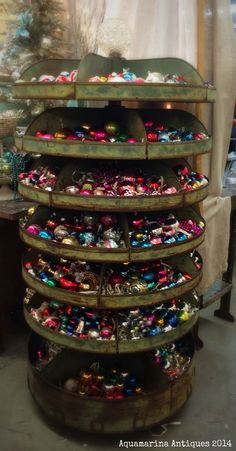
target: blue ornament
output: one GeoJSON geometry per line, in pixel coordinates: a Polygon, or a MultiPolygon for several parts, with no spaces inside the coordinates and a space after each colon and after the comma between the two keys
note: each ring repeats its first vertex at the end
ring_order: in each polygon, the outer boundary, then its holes
{"type": "Polygon", "coordinates": [[[169,142],[170,140],[170,138],[168,134],[166,133],[160,133],[158,137],[158,141],[161,142],[169,142]]]}
{"type": "Polygon", "coordinates": [[[154,272],[150,271],[144,271],[146,272],[142,273],[141,278],[145,280],[147,282],[153,282],[155,278],[155,276],[154,272]]]}
{"type": "Polygon", "coordinates": [[[75,135],[79,138],[83,139],[85,136],[85,131],[84,129],[79,127],[80,128],[75,128],[74,131],[75,135]]]}
{"type": "Polygon", "coordinates": [[[141,247],[141,243],[137,240],[135,239],[131,239],[130,241],[130,245],[133,247],[141,247]]]}
{"type": "Polygon", "coordinates": [[[137,383],[137,380],[135,376],[131,375],[130,376],[127,381],[127,387],[132,388],[134,388],[137,383]]]}
{"type": "Polygon", "coordinates": [[[74,330],[74,326],[73,326],[69,324],[69,326],[68,324],[66,329],[68,334],[73,334],[74,330]]]}
{"type": "Polygon", "coordinates": [[[143,242],[142,244],[141,242],[141,247],[146,248],[152,247],[152,243],[148,242],[143,242]]]}
{"type": "Polygon", "coordinates": [[[182,133],[181,132],[181,137],[182,141],[189,141],[193,140],[193,136],[191,132],[187,131],[182,133]]]}
{"type": "Polygon", "coordinates": [[[134,393],[132,388],[126,387],[125,387],[123,391],[124,395],[128,397],[133,395],[134,393]]]}
{"type": "Polygon", "coordinates": [[[177,237],[177,241],[183,241],[187,239],[187,237],[184,233],[180,232],[178,232],[177,237]]]}
{"type": "Polygon", "coordinates": [[[164,243],[167,244],[171,244],[176,242],[176,239],[173,237],[165,237],[164,239],[164,243]]]}
{"type": "Polygon", "coordinates": [[[161,333],[161,328],[158,326],[153,326],[148,330],[147,331],[146,336],[149,337],[156,336],[161,333]]]}
{"type": "Polygon", "coordinates": [[[42,280],[43,282],[47,282],[50,276],[51,275],[47,272],[42,271],[42,273],[41,271],[38,275],[41,281],[42,280]]]}
{"type": "Polygon", "coordinates": [[[47,230],[41,230],[39,233],[39,237],[44,239],[48,239],[49,240],[53,238],[53,233],[47,230]]]}
{"type": "Polygon", "coordinates": [[[174,328],[178,325],[179,321],[178,317],[175,315],[167,321],[167,324],[174,328]]]}
{"type": "Polygon", "coordinates": [[[136,79],[134,78],[136,78],[134,73],[128,71],[124,71],[123,74],[123,76],[124,80],[128,81],[132,81],[136,79]]]}

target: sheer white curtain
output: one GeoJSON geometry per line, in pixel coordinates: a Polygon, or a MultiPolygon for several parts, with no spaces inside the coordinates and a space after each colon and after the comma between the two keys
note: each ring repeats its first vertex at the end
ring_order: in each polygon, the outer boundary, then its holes
{"type": "Polygon", "coordinates": [[[104,20],[111,18],[117,17],[123,20],[132,34],[131,44],[126,57],[133,58],[144,58],[174,56],[184,59],[196,66],[197,56],[197,0],[106,0],[106,4],[104,20]]]}

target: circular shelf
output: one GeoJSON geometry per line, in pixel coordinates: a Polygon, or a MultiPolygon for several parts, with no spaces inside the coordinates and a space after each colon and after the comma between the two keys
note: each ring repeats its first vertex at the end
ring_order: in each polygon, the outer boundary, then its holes
{"type": "MultiPolygon", "coordinates": [[[[116,248],[94,247],[75,245],[67,245],[52,239],[44,239],[27,231],[27,227],[33,224],[38,224],[44,230],[51,213],[50,209],[43,207],[39,207],[26,223],[25,227],[20,229],[20,236],[24,243],[44,253],[49,254],[68,259],[74,259],[83,261],[106,262],[136,262],[163,258],[180,254],[191,250],[199,246],[204,241],[205,227],[205,221],[194,209],[190,208],[178,210],[177,215],[178,220],[183,219],[189,219],[198,224],[201,222],[204,226],[202,232],[197,236],[173,243],[156,245],[149,248],[139,247],[134,247],[128,244],[124,247],[116,248]]],[[[129,225],[128,218],[124,215],[117,217],[120,229],[122,230],[122,234],[125,243],[129,243],[129,236],[131,232],[129,225]]],[[[59,214],[57,209],[58,214],[67,217],[62,209],[59,214]]],[[[149,219],[156,216],[152,214],[149,219]]]]}
{"type": "MultiPolygon", "coordinates": [[[[40,303],[34,301],[24,305],[24,316],[27,323],[32,330],[40,336],[61,346],[83,352],[91,352],[99,354],[110,354],[133,353],[146,351],[178,340],[188,333],[196,323],[199,317],[199,312],[194,313],[187,321],[183,322],[174,329],[170,331],[162,333],[154,337],[150,337],[133,340],[121,340],[118,338],[119,330],[119,325],[117,332],[115,331],[116,340],[110,340],[82,339],[66,335],[65,333],[58,332],[44,326],[37,321],[35,319],[30,313],[30,307],[40,303]]],[[[188,302],[197,307],[198,302],[191,293],[188,297],[188,302]]]]}
{"type": "MultiPolygon", "coordinates": [[[[171,288],[143,294],[131,295],[104,295],[99,292],[92,294],[88,294],[71,291],[56,287],[52,287],[43,282],[38,278],[32,275],[22,265],[22,276],[27,285],[35,290],[42,295],[65,303],[93,308],[106,309],[117,309],[139,307],[160,304],[172,298],[180,296],[192,290],[197,286],[201,279],[202,275],[201,271],[198,271],[192,259],[187,255],[183,255],[176,258],[172,258],[168,262],[184,273],[188,273],[191,277],[191,279],[171,288]]],[[[104,273],[104,269],[102,269],[102,273],[104,273]]]]}
{"type": "Polygon", "coordinates": [[[62,99],[91,100],[98,100],[119,101],[162,101],[185,102],[202,102],[206,103],[215,101],[215,88],[211,87],[189,84],[181,85],[183,84],[151,83],[139,84],[133,83],[100,83],[78,82],[61,84],[52,82],[45,83],[35,82],[26,82],[14,83],[12,92],[14,99],[62,99]]]}
{"type": "Polygon", "coordinates": [[[169,245],[162,245],[154,246],[151,248],[122,248],[118,249],[96,248],[84,247],[80,246],[76,247],[59,243],[52,240],[47,240],[31,234],[22,228],[20,231],[20,237],[27,246],[32,247],[44,253],[50,254],[59,257],[84,261],[91,261],[104,263],[105,262],[138,262],[157,259],[181,254],[192,250],[199,246],[204,240],[204,232],[200,235],[194,238],[186,240],[184,243],[176,243],[169,245]]]}
{"type": "Polygon", "coordinates": [[[68,108],[55,108],[47,110],[32,121],[23,137],[15,136],[15,144],[20,151],[36,154],[66,157],[70,158],[132,160],[179,158],[203,154],[210,152],[212,145],[212,138],[208,137],[197,140],[177,142],[148,142],[144,124],[146,119],[154,116],[158,117],[158,121],[164,124],[168,128],[175,127],[179,129],[184,125],[186,130],[190,130],[195,133],[201,132],[207,135],[207,131],[203,124],[193,115],[182,110],[154,110],[138,110],[138,112],[131,109],[109,107],[104,109],[103,114],[99,108],[70,108],[68,113],[68,108]],[[131,144],[124,142],[105,143],[63,139],[48,139],[38,138],[34,135],[40,130],[47,130],[51,133],[54,133],[62,128],[72,129],[77,127],[79,123],[85,122],[94,124],[93,128],[98,129],[103,129],[104,123],[114,121],[121,125],[121,129],[127,130],[129,135],[137,139],[136,143],[131,144]]]}
{"type": "Polygon", "coordinates": [[[26,199],[45,205],[52,207],[70,209],[76,210],[79,209],[98,211],[119,212],[123,212],[165,210],[173,208],[178,208],[191,205],[201,201],[207,197],[208,193],[208,185],[204,185],[204,186],[195,190],[187,192],[182,192],[170,195],[153,196],[111,197],[91,195],[82,196],[80,195],[71,195],[67,193],[54,191],[51,192],[29,186],[21,182],[19,182],[18,192],[26,199]]]}
{"type": "MultiPolygon", "coordinates": [[[[92,361],[97,359],[97,354],[91,354],[86,360],[85,353],[78,358],[78,354],[68,350],[64,350],[45,368],[39,373],[31,363],[28,369],[28,380],[29,388],[33,398],[47,416],[59,423],[86,432],[100,434],[117,434],[131,432],[149,428],[165,420],[180,410],[191,394],[195,369],[194,356],[189,366],[180,378],[170,383],[151,361],[151,356],[144,353],[138,356],[129,356],[130,361],[129,366],[139,367],[139,371],[144,379],[144,394],[117,400],[110,400],[79,395],[66,391],[58,384],[69,376],[68,371],[78,374],[82,365],[87,361],[91,365],[92,361]],[[144,368],[149,367],[149,371],[145,375],[139,364],[144,368]],[[67,368],[63,365],[66,360],[67,368]]],[[[123,358],[119,356],[124,367],[123,358]]]]}

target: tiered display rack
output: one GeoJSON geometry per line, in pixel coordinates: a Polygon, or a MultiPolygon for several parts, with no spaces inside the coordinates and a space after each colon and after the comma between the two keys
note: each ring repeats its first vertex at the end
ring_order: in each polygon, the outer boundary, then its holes
{"type": "MultiPolygon", "coordinates": [[[[189,255],[189,251],[194,249],[204,240],[204,230],[200,236],[178,243],[138,249],[130,247],[127,214],[136,211],[144,212],[174,209],[179,216],[200,220],[197,210],[190,207],[207,197],[207,185],[190,192],[178,192],[173,195],[129,197],[82,196],[63,193],[60,188],[69,181],[79,158],[81,167],[89,168],[93,159],[124,160],[119,163],[132,168],[134,160],[143,168],[152,160],[152,168],[174,186],[179,187],[172,165],[181,162],[180,158],[199,155],[210,151],[212,146],[211,136],[199,141],[171,143],[149,143],[146,138],[143,120],[150,115],[150,111],[130,109],[116,106],[112,101],[110,106],[103,109],[89,108],[56,108],[44,112],[31,123],[23,137],[15,137],[18,149],[34,154],[42,154],[40,165],[49,154],[50,159],[45,160],[49,166],[59,162],[60,169],[55,190],[49,192],[19,183],[19,192],[25,198],[36,201],[41,205],[30,219],[27,225],[34,223],[44,224],[51,208],[106,212],[116,212],[124,232],[125,248],[113,249],[74,247],[42,239],[27,232],[25,228],[21,230],[21,237],[27,245],[54,258],[60,257],[101,263],[101,276],[110,262],[139,262],[167,258],[174,266],[191,275],[191,280],[172,288],[148,294],[110,296],[101,294],[101,286],[97,295],[85,295],[49,286],[27,272],[23,264],[23,276],[28,286],[34,288],[38,294],[34,297],[31,305],[25,305],[25,318],[29,325],[38,335],[31,339],[29,349],[29,370],[28,375],[29,387],[33,397],[47,415],[58,421],[81,430],[98,433],[114,433],[134,431],[149,427],[168,418],[181,408],[191,393],[194,370],[194,347],[192,342],[192,363],[179,379],[169,382],[161,375],[151,356],[151,350],[164,344],[173,342],[189,333],[198,320],[197,312],[190,319],[169,332],[155,336],[137,340],[113,341],[81,340],[45,328],[30,315],[30,306],[38,307],[43,296],[67,303],[99,309],[104,308],[114,309],[114,318],[118,309],[163,303],[172,298],[188,293],[188,299],[194,307],[199,305],[191,291],[199,284],[201,275],[189,255]],[[136,372],[144,382],[145,390],[143,394],[119,400],[83,397],[66,391],[58,385],[58,381],[64,380],[72,374],[78,374],[80,368],[87,367],[99,358],[99,363],[111,366],[118,364],[136,372]],[[35,131],[48,128],[53,132],[62,127],[73,127],[80,121],[92,121],[95,117],[99,124],[101,116],[103,123],[112,120],[124,124],[132,136],[136,137],[138,142],[134,144],[77,142],[62,140],[44,140],[35,137],[35,131]],[[33,365],[34,355],[40,340],[40,336],[65,347],[40,373],[33,365]]],[[[30,67],[22,76],[22,81],[14,85],[13,94],[15,98],[96,100],[127,101],[194,102],[214,102],[215,89],[206,85],[196,70],[185,61],[174,58],[135,60],[112,59],[90,54],[81,61],[53,60],[40,62],[30,67]],[[188,84],[126,83],[89,83],[87,79],[97,74],[106,74],[114,71],[120,72],[124,66],[144,78],[148,70],[182,75],[188,80],[188,84]],[[79,69],[76,82],[63,84],[31,82],[31,78],[47,73],[57,75],[60,71],[74,69],[76,64],[79,69]]],[[[157,111],[153,109],[152,115],[158,115],[158,121],[178,127],[184,124],[188,130],[206,132],[205,128],[197,118],[184,111],[161,109],[157,111]]]]}

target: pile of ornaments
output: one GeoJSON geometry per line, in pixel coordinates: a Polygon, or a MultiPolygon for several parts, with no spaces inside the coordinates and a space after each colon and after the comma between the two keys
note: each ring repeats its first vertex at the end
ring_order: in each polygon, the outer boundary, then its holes
{"type": "Polygon", "coordinates": [[[171,142],[183,142],[196,140],[200,140],[208,138],[206,134],[202,132],[193,132],[185,129],[185,127],[178,128],[170,127],[165,126],[164,124],[156,123],[152,120],[144,121],[144,124],[147,136],[147,140],[150,142],[158,142],[162,143],[171,142]]]}
{"type": "Polygon", "coordinates": [[[143,387],[139,384],[136,376],[124,369],[121,370],[116,368],[109,369],[101,368],[98,363],[93,363],[90,368],[81,370],[77,377],[71,377],[65,380],[62,387],[67,391],[77,394],[80,396],[84,396],[109,399],[122,399],[126,397],[143,394],[143,387]]]}
{"type": "Polygon", "coordinates": [[[39,279],[50,287],[57,287],[72,291],[82,292],[85,294],[93,294],[98,292],[100,284],[100,269],[98,265],[60,259],[56,262],[50,261],[51,260],[45,261],[40,255],[35,259],[28,259],[24,262],[24,266],[28,273],[39,279]]]}
{"type": "MultiPolygon", "coordinates": [[[[140,308],[133,310],[124,310],[117,313],[118,318],[117,321],[117,332],[118,340],[137,340],[143,338],[154,337],[164,333],[169,332],[177,327],[184,322],[188,321],[198,310],[197,306],[191,304],[189,301],[182,298],[183,299],[173,299],[161,305],[140,308]]],[[[198,298],[196,298],[197,302],[198,298]]]]}
{"type": "Polygon", "coordinates": [[[124,171],[115,171],[110,168],[105,168],[100,170],[94,169],[89,172],[76,171],[72,177],[75,181],[76,178],[75,184],[65,186],[63,191],[70,194],[83,195],[92,195],[113,197],[116,196],[138,196],[161,195],[170,195],[176,193],[177,191],[176,187],[167,185],[162,176],[149,176],[145,174],[140,170],[132,171],[132,173],[124,171]]]}
{"type": "Polygon", "coordinates": [[[30,313],[33,318],[44,327],[74,338],[82,340],[94,339],[99,340],[117,340],[137,340],[141,338],[153,337],[172,330],[182,323],[189,320],[193,314],[197,311],[196,307],[186,300],[180,299],[174,299],[164,304],[132,310],[123,310],[116,312],[109,310],[97,310],[71,305],[67,305],[54,300],[46,302],[42,302],[40,306],[36,308],[30,307],[30,313]]]}
{"type": "Polygon", "coordinates": [[[49,167],[45,166],[40,166],[39,168],[33,169],[28,172],[24,172],[19,174],[18,176],[18,180],[24,184],[28,186],[32,186],[35,188],[41,189],[47,191],[53,191],[57,181],[57,177],[54,170],[53,172],[49,167]]]}
{"type": "Polygon", "coordinates": [[[89,309],[84,307],[80,307],[73,305],[68,305],[53,301],[48,302],[44,301],[38,308],[31,308],[30,313],[34,319],[45,327],[74,338],[82,339],[116,340],[114,332],[115,326],[115,319],[111,311],[89,309]]]}
{"type": "Polygon", "coordinates": [[[75,246],[95,247],[116,248],[125,248],[125,241],[122,239],[123,233],[120,227],[116,216],[112,214],[100,214],[80,213],[73,217],[66,212],[64,217],[56,212],[53,212],[48,219],[43,227],[37,224],[31,224],[26,227],[26,231],[31,234],[38,236],[43,239],[52,240],[66,245],[75,246]]]}
{"type": "Polygon", "coordinates": [[[177,379],[182,376],[185,371],[187,370],[191,363],[191,350],[186,340],[182,339],[174,343],[171,343],[156,349],[154,356],[154,360],[156,364],[160,366],[165,375],[167,376],[168,380],[172,381],[177,379]]]}
{"type": "Polygon", "coordinates": [[[115,122],[108,122],[104,124],[103,128],[99,129],[94,127],[88,123],[82,123],[77,127],[73,129],[67,128],[62,128],[54,133],[51,133],[46,130],[42,130],[36,131],[35,136],[37,138],[46,139],[67,140],[87,142],[116,143],[126,143],[133,144],[137,142],[136,138],[132,137],[125,131],[121,130],[119,124],[115,122]]]}
{"type": "Polygon", "coordinates": [[[175,174],[176,174],[181,187],[181,190],[186,191],[192,191],[207,185],[208,183],[208,179],[203,175],[197,172],[192,171],[191,169],[186,166],[182,165],[184,164],[180,164],[178,165],[173,167],[175,174]]]}
{"type": "Polygon", "coordinates": [[[187,273],[183,273],[178,269],[174,268],[165,262],[159,261],[151,262],[132,264],[110,265],[106,272],[102,287],[102,295],[127,295],[148,294],[148,293],[172,288],[177,286],[192,279],[192,277],[187,273]]]}
{"type": "MultiPolygon", "coordinates": [[[[115,171],[110,168],[98,169],[94,169],[88,172],[77,170],[72,174],[72,184],[67,185],[61,190],[71,195],[90,195],[114,197],[115,196],[137,196],[170,195],[174,194],[180,191],[191,191],[202,187],[208,184],[208,179],[203,175],[199,173],[191,171],[187,166],[181,164],[173,167],[180,185],[179,191],[175,186],[171,186],[166,183],[163,176],[152,176],[145,174],[141,171],[133,171],[132,173],[124,171],[115,171]]],[[[33,187],[49,191],[53,191],[57,181],[57,177],[54,170],[46,166],[39,166],[38,168],[19,174],[18,178],[20,182],[33,187]]]]}
{"type": "MultiPolygon", "coordinates": [[[[70,72],[67,71],[63,71],[56,76],[51,75],[47,74],[44,74],[38,77],[39,78],[33,77],[31,80],[31,82],[49,83],[57,82],[55,83],[68,83],[75,82],[77,77],[78,72],[79,71],[75,69],[70,72]]],[[[25,80],[23,80],[18,80],[18,82],[21,82],[25,80]]]]}
{"type": "Polygon", "coordinates": [[[123,69],[122,72],[116,73],[118,72],[113,72],[105,76],[98,76],[96,75],[89,78],[88,81],[98,83],[102,82],[121,83],[119,82],[126,83],[135,83],[139,84],[146,83],[157,83],[186,84],[187,82],[182,75],[174,74],[162,74],[158,72],[152,72],[148,71],[148,74],[146,78],[139,77],[134,73],[128,69],[123,69]]]}
{"type": "Polygon", "coordinates": [[[158,218],[156,214],[153,218],[151,216],[147,217],[138,215],[129,219],[129,235],[131,247],[147,248],[153,246],[165,244],[167,245],[184,241],[200,235],[204,229],[204,223],[201,221],[197,224],[193,219],[179,219],[172,213],[165,216],[163,212],[158,218]]]}
{"type": "MultiPolygon", "coordinates": [[[[158,261],[149,263],[110,265],[106,272],[102,287],[102,295],[128,295],[145,294],[150,292],[172,288],[192,279],[188,273],[183,273],[179,270],[161,261],[158,261]]],[[[44,260],[40,255],[35,259],[27,259],[24,263],[24,267],[32,276],[37,278],[51,287],[57,287],[71,291],[81,292],[89,294],[93,294],[98,292],[100,284],[100,272],[101,268],[99,265],[61,259],[59,259],[57,263],[50,260],[44,260]]]]}

